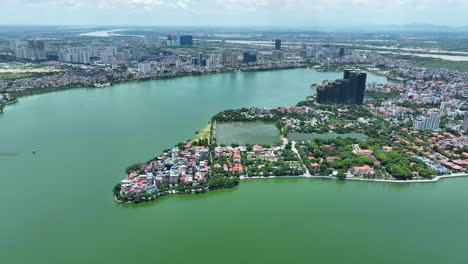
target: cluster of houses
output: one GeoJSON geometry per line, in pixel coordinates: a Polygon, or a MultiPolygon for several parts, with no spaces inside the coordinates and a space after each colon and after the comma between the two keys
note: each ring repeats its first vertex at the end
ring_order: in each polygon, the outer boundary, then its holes
{"type": "Polygon", "coordinates": [[[307,114],[312,113],[316,110],[310,107],[304,107],[290,106],[288,107],[267,108],[251,108],[249,112],[253,115],[258,114],[269,114],[277,112],[285,114],[307,114]]]}
{"type": "Polygon", "coordinates": [[[209,172],[209,149],[205,147],[197,147],[191,148],[190,142],[180,149],[176,147],[171,150],[165,152],[160,156],[153,160],[128,173],[125,179],[121,181],[121,193],[125,195],[134,194],[151,194],[155,192],[164,184],[174,187],[182,184],[195,187],[205,182],[209,172]]]}
{"type": "Polygon", "coordinates": [[[426,163],[426,166],[440,173],[445,173],[447,169],[460,172],[466,170],[468,167],[468,153],[464,152],[460,154],[456,153],[455,149],[461,148],[468,145],[468,137],[463,135],[458,137],[449,132],[432,132],[428,135],[423,134],[403,128],[400,130],[410,137],[413,137],[417,144],[426,142],[429,143],[428,147],[417,145],[404,138],[399,138],[399,141],[404,142],[410,148],[405,150],[409,154],[413,155],[417,152],[425,156],[427,158],[421,160],[426,163]]]}
{"type": "Polygon", "coordinates": [[[226,162],[222,163],[215,163],[213,168],[217,171],[222,171],[226,173],[244,175],[244,169],[241,162],[241,153],[240,148],[224,147],[215,147],[215,156],[216,160],[221,158],[225,158],[226,162]]]}
{"type": "Polygon", "coordinates": [[[246,171],[242,162],[241,156],[241,152],[245,154],[246,161],[253,165],[248,166],[255,166],[261,169],[265,161],[273,162],[277,162],[280,158],[279,152],[282,148],[278,146],[267,148],[260,145],[254,145],[251,150],[246,148],[248,147],[243,146],[232,148],[234,147],[216,147],[214,153],[214,167],[215,171],[228,173],[232,175],[233,174],[237,174],[241,176],[245,175],[246,171]]]}

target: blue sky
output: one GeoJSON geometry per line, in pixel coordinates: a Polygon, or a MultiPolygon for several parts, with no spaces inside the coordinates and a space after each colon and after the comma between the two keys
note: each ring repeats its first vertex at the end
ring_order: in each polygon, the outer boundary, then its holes
{"type": "Polygon", "coordinates": [[[27,24],[31,25],[40,24],[67,25],[153,25],[202,26],[261,26],[308,27],[306,28],[357,26],[368,24],[389,24],[428,23],[453,26],[468,25],[468,0],[0,0],[0,24],[27,24]]]}

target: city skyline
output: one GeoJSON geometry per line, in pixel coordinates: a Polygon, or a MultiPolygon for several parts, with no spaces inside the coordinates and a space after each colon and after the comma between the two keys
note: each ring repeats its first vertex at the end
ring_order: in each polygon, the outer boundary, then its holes
{"type": "Polygon", "coordinates": [[[215,24],[219,26],[246,26],[253,25],[267,27],[341,28],[349,28],[367,26],[371,27],[386,25],[400,25],[417,23],[442,25],[454,27],[462,27],[468,24],[465,17],[465,12],[468,8],[468,2],[460,0],[441,1],[419,0],[381,1],[355,0],[314,1],[296,0],[279,1],[275,0],[177,0],[173,1],[165,0],[48,0],[7,0],[0,2],[0,8],[3,12],[0,18],[0,24],[47,25],[127,25],[184,26],[188,25],[197,26],[207,26],[215,24]],[[340,20],[336,19],[336,14],[340,14],[340,20]]]}

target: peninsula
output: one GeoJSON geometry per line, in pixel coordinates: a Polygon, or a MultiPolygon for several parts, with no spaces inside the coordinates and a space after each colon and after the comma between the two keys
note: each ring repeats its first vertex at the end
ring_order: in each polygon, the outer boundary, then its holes
{"type": "Polygon", "coordinates": [[[404,83],[383,84],[365,83],[365,74],[347,70],[342,80],[314,85],[320,92],[317,97],[311,96],[291,107],[264,108],[246,108],[224,111],[215,115],[207,126],[190,141],[177,144],[174,148],[165,150],[161,155],[145,163],[132,165],[126,169],[126,178],[114,187],[115,200],[120,203],[136,203],[153,200],[168,194],[196,194],[212,190],[235,187],[241,179],[282,178],[311,178],[398,183],[415,183],[434,182],[444,178],[468,176],[468,138],[463,124],[453,119],[453,110],[466,108],[466,101],[456,99],[464,96],[466,84],[462,81],[415,80],[404,83]],[[365,100],[347,100],[347,104],[328,102],[333,96],[362,98],[364,91],[365,86],[365,100]],[[428,102],[428,98],[434,98],[441,91],[445,94],[441,101],[428,102]],[[353,82],[353,76],[359,76],[358,82],[353,82]],[[326,103],[319,103],[318,97],[326,103]],[[450,98],[450,106],[446,101],[450,98]],[[348,89],[355,89],[355,93],[348,89]]]}

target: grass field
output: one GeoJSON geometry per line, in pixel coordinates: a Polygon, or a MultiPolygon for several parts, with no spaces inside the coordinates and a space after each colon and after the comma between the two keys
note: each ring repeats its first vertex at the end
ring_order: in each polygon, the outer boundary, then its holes
{"type": "Polygon", "coordinates": [[[195,141],[203,139],[207,139],[207,137],[209,141],[210,139],[210,137],[211,123],[209,123],[199,131],[192,137],[191,142],[195,142],[195,141]]]}
{"type": "Polygon", "coordinates": [[[0,80],[15,80],[19,79],[28,78],[35,76],[33,73],[0,73],[0,80]]]}

